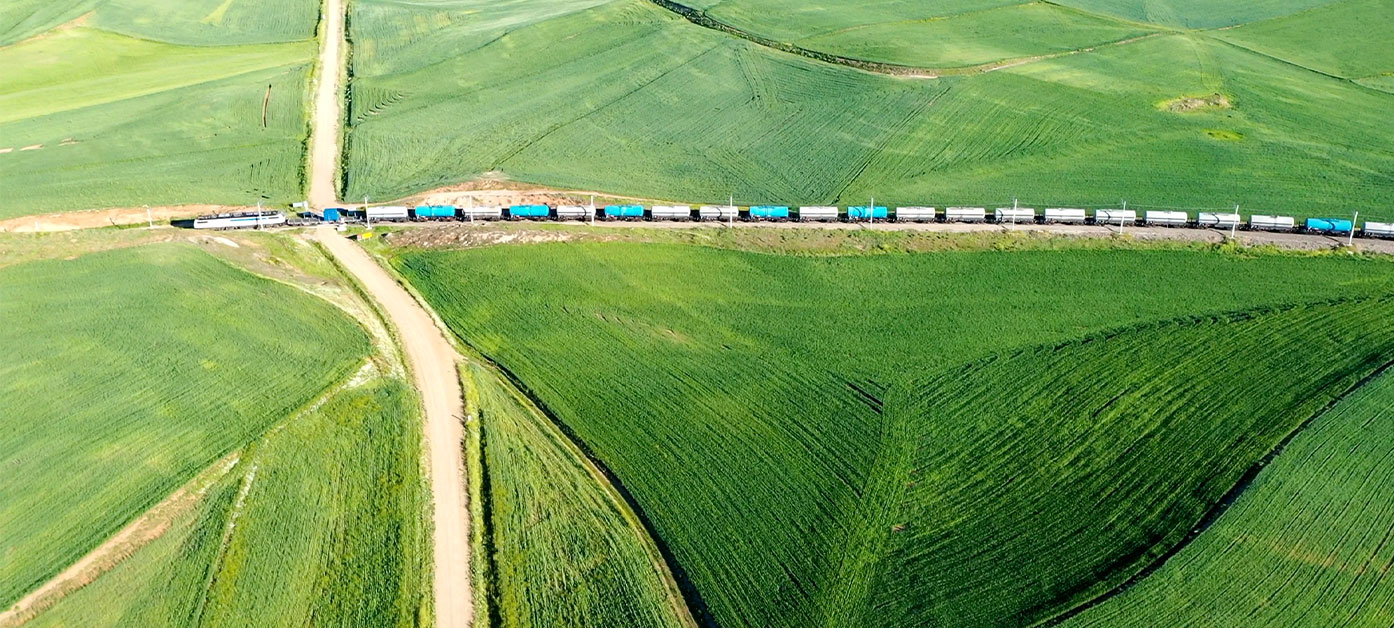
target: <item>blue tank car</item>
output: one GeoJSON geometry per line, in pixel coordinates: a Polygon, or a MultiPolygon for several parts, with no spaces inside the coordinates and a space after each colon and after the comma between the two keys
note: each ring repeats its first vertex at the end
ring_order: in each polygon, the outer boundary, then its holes
{"type": "Polygon", "coordinates": [[[550,209],[548,205],[536,204],[528,204],[526,205],[514,205],[508,208],[508,216],[513,219],[528,219],[547,218],[550,214],[550,209]]]}
{"type": "Polygon", "coordinates": [[[876,206],[868,208],[867,206],[849,206],[847,209],[847,220],[887,219],[889,215],[887,206],[876,206]]]}
{"type": "Polygon", "coordinates": [[[454,218],[456,214],[456,210],[454,206],[450,205],[422,205],[414,208],[413,212],[417,219],[439,219],[454,218]]]}
{"type": "Polygon", "coordinates": [[[790,208],[786,206],[776,206],[761,205],[757,206],[750,206],[748,214],[750,219],[755,220],[787,220],[790,216],[790,208]]]}
{"type": "Polygon", "coordinates": [[[1305,227],[1306,231],[1317,233],[1350,233],[1353,228],[1353,224],[1352,220],[1328,218],[1310,218],[1306,220],[1305,227]]]}
{"type": "Polygon", "coordinates": [[[640,205],[606,205],[603,210],[604,216],[608,219],[642,219],[644,216],[644,208],[640,205]]]}
{"type": "Polygon", "coordinates": [[[341,208],[326,208],[323,212],[322,217],[325,222],[337,222],[342,220],[341,208]]]}

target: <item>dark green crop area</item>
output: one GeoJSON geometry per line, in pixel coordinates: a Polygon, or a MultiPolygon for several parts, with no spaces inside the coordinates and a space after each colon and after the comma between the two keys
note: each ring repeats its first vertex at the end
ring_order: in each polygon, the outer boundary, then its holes
{"type": "Polygon", "coordinates": [[[1067,628],[1156,626],[1156,617],[1166,617],[1168,625],[1189,628],[1223,625],[1282,626],[1320,628],[1339,625],[1363,628],[1385,627],[1394,619],[1394,549],[1388,541],[1394,537],[1394,464],[1394,378],[1385,374],[1320,417],[1284,450],[1224,517],[1155,574],[1127,592],[1066,624],[1067,628]]]}
{"type": "Polygon", "coordinates": [[[1394,356],[1393,303],[1386,299],[1394,269],[1384,261],[1142,250],[956,253],[806,258],[675,245],[601,243],[502,247],[462,251],[398,251],[394,262],[459,335],[508,370],[626,489],[694,592],[688,602],[722,626],[1015,626],[1056,616],[1126,579],[1178,543],[1251,466],[1320,408],[1394,356]]]}
{"type": "Polygon", "coordinates": [[[356,323],[328,303],[277,282],[256,277],[187,245],[155,245],[0,267],[0,402],[6,428],[0,432],[0,606],[6,606],[80,557],[219,458],[256,438],[355,370],[370,350],[367,336],[356,323]]]}

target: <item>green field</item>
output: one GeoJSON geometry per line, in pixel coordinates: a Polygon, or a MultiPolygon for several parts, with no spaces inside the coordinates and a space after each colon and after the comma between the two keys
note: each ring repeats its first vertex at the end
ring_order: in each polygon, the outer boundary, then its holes
{"type": "Polygon", "coordinates": [[[462,338],[509,369],[624,485],[695,591],[694,606],[723,626],[1014,625],[1051,617],[1121,581],[1177,543],[1247,468],[1326,401],[1394,355],[1394,339],[1383,324],[1394,304],[1372,296],[1388,294],[1394,267],[1372,260],[1154,251],[1057,251],[805,258],[684,246],[613,243],[501,247],[463,251],[398,251],[395,263],[462,338]],[[1054,484],[1064,468],[1073,473],[1070,484],[1054,484]]]}
{"type": "MultiPolygon", "coordinates": [[[[495,374],[474,366],[466,380],[480,424],[485,478],[487,513],[484,532],[491,624],[498,627],[609,626],[627,628],[683,626],[653,561],[662,559],[647,552],[641,540],[644,533],[631,514],[622,513],[623,501],[603,489],[603,480],[586,467],[582,455],[557,429],[511,393],[495,374]]],[[[486,590],[476,583],[476,591],[486,590]]]]}
{"type": "Polygon", "coordinates": [[[307,0],[198,0],[194,2],[78,1],[47,3],[24,0],[0,9],[0,65],[26,71],[0,74],[0,190],[0,218],[53,211],[148,204],[215,203],[238,205],[288,202],[302,197],[303,143],[308,134],[305,105],[310,64],[314,56],[318,3],[307,0]]]}
{"type": "MultiPolygon", "coordinates": [[[[1131,206],[1230,207],[1239,203],[1244,213],[1347,214],[1356,206],[1369,219],[1394,218],[1393,95],[1366,86],[1388,82],[1376,75],[1353,82],[1329,76],[1233,44],[1246,30],[1179,32],[986,72],[932,79],[893,78],[786,54],[695,24],[644,0],[535,0],[501,5],[474,0],[419,4],[364,0],[352,7],[354,49],[348,136],[347,197],[393,198],[486,175],[567,188],[701,202],[847,204],[873,196],[889,204],[1002,206],[1017,198],[1028,205],[1100,207],[1127,199],[1131,206]],[[1172,103],[1219,93],[1230,105],[1188,110],[1172,103]]],[[[1030,16],[1067,10],[1033,5],[990,9],[925,25],[943,37],[896,38],[906,46],[936,48],[967,63],[997,56],[996,48],[1067,36],[1070,30],[1038,25],[1030,16]],[[978,35],[1018,19],[1025,32],[997,43],[978,35]],[[980,27],[951,28],[955,19],[981,23],[980,27]]],[[[1178,7],[1190,20],[1217,25],[1296,13],[1311,3],[1278,1],[1239,6],[1178,7]]],[[[1333,50],[1381,47],[1376,29],[1360,30],[1333,50]]],[[[1133,19],[1133,3],[1098,2],[1087,11],[1133,19]]],[[[904,2],[871,5],[916,18],[904,2]]],[[[849,45],[879,45],[849,35],[849,45]]]]}
{"type": "Polygon", "coordinates": [[[279,283],[255,277],[187,245],[166,244],[88,254],[69,259],[28,262],[0,268],[0,381],[0,406],[23,424],[0,435],[0,530],[0,606],[6,606],[74,561],[219,458],[251,441],[357,369],[369,349],[366,335],[346,316],[328,304],[279,283]]]}
{"type": "Polygon", "coordinates": [[[1394,500],[1390,461],[1394,447],[1394,377],[1385,374],[1319,418],[1267,467],[1238,502],[1195,542],[1134,588],[1065,625],[1097,627],[1154,626],[1158,617],[1166,617],[1168,626],[1201,628],[1211,626],[1382,627],[1394,623],[1394,584],[1389,569],[1394,553],[1387,540],[1394,534],[1390,510],[1394,500]]]}
{"type": "Polygon", "coordinates": [[[429,498],[418,463],[420,432],[412,397],[400,380],[381,379],[336,393],[326,403],[252,444],[227,476],[207,492],[202,504],[157,540],[90,585],[71,595],[30,623],[35,626],[411,626],[430,625],[429,498]]]}

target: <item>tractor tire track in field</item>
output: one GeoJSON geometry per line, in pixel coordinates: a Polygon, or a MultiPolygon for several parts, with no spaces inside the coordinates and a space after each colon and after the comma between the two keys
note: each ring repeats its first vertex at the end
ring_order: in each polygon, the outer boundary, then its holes
{"type": "Polygon", "coordinates": [[[463,451],[465,408],[457,366],[460,357],[428,312],[367,253],[328,226],[316,228],[316,238],[348,274],[353,276],[394,327],[425,411],[424,433],[433,499],[433,549],[435,625],[439,628],[465,628],[472,624],[474,611],[471,576],[471,534],[463,451]]]}
{"type": "Polygon", "coordinates": [[[239,459],[239,453],[235,452],[217,461],[167,497],[120,529],[116,533],[61,572],[26,595],[8,609],[0,613],[0,627],[11,628],[22,625],[50,608],[68,595],[89,584],[168,531],[177,517],[197,505],[207,490],[234,467],[239,459]]]}
{"type": "Polygon", "coordinates": [[[1354,393],[1394,368],[1394,361],[1389,361],[1381,364],[1374,370],[1339,394],[1293,429],[1267,454],[1249,467],[1236,483],[1211,508],[1181,541],[1163,553],[1137,573],[1120,584],[1096,597],[1038,624],[1043,627],[1057,626],[1088,610],[1100,605],[1129,589],[1157,571],[1206,531],[1250,488],[1261,472],[1296,438],[1316,421],[1354,393]]]}

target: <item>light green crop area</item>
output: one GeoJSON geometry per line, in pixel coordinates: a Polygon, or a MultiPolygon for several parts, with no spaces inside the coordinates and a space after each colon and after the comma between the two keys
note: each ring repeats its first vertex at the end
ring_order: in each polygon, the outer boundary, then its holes
{"type": "Polygon", "coordinates": [[[1394,0],[1344,0],[1290,16],[1243,26],[1223,33],[1225,39],[1269,55],[1345,78],[1358,79],[1394,72],[1394,46],[1384,45],[1394,31],[1394,0]]]}
{"type": "MultiPolygon", "coordinates": [[[[1394,219],[1394,97],[1378,89],[1325,75],[1223,41],[1236,31],[1171,33],[983,72],[932,79],[883,76],[773,50],[732,35],[696,25],[645,0],[531,0],[503,5],[471,0],[424,4],[363,0],[352,6],[354,52],[348,138],[347,197],[397,197],[486,175],[565,188],[697,202],[848,204],[874,197],[891,205],[998,206],[1016,199],[1034,206],[1117,206],[1241,207],[1246,214],[1346,215],[1356,206],[1370,219],[1394,219]],[[1195,108],[1173,103],[1222,95],[1225,106],[1195,108]]],[[[859,37],[856,30],[820,34],[858,46],[936,50],[963,63],[1030,52],[1031,46],[1076,32],[1052,23],[1058,14],[1108,25],[1111,13],[1033,5],[982,8],[922,25],[937,36],[910,37],[904,25],[876,23],[883,36],[859,37]]],[[[1286,2],[1239,9],[1238,20],[1297,13],[1306,4],[1286,2]]],[[[1374,31],[1358,31],[1337,49],[1382,45],[1374,31]]],[[[1103,37],[1110,41],[1154,28],[1133,24],[1103,37]]],[[[848,3],[816,14],[853,13],[848,3]]]]}
{"type": "Polygon", "coordinates": [[[683,626],[675,615],[675,604],[683,604],[676,590],[670,595],[659,575],[660,556],[646,552],[639,522],[622,514],[620,497],[604,490],[604,479],[586,466],[581,452],[554,426],[512,394],[495,375],[477,367],[471,368],[465,384],[477,399],[487,494],[483,496],[488,506],[484,546],[491,612],[500,627],[574,626],[630,628],[683,626]]]}
{"type": "Polygon", "coordinates": [[[254,439],[353,371],[369,351],[367,336],[353,321],[325,302],[278,283],[256,277],[186,245],[157,245],[84,255],[74,259],[31,262],[0,268],[0,401],[9,427],[0,435],[0,555],[0,606],[6,606],[77,559],[214,461],[254,439]]]}
{"type": "Polygon", "coordinates": [[[1394,267],[1371,261],[1144,251],[1068,251],[803,258],[682,246],[613,243],[501,247],[467,251],[399,251],[395,262],[457,334],[505,367],[617,478],[670,552],[696,607],[724,626],[999,626],[1050,618],[1120,582],[1177,543],[1250,466],[1323,404],[1394,355],[1394,340],[1384,323],[1394,306],[1385,299],[1394,267]]]}
{"type": "Polygon", "coordinates": [[[383,378],[337,392],[323,404],[252,444],[220,483],[207,490],[199,508],[182,518],[164,535],[85,588],[69,596],[31,623],[36,626],[417,626],[430,615],[428,496],[419,464],[421,434],[412,396],[401,381],[383,378]]]}
{"type": "Polygon", "coordinates": [[[237,205],[296,200],[302,195],[303,142],[307,134],[305,100],[319,4],[310,0],[199,0],[195,2],[136,2],[125,0],[36,4],[25,0],[0,10],[0,44],[0,67],[23,68],[22,72],[0,73],[0,190],[0,218],[53,211],[149,204],[214,203],[237,205]]]}
{"type": "Polygon", "coordinates": [[[1394,535],[1394,481],[1389,460],[1394,456],[1394,377],[1385,374],[1321,416],[1271,463],[1233,507],[1192,544],[1135,587],[1064,625],[1071,627],[1155,626],[1157,617],[1166,617],[1169,626],[1202,628],[1207,626],[1384,627],[1394,622],[1394,584],[1389,567],[1394,561],[1394,550],[1387,541],[1394,535]]]}

